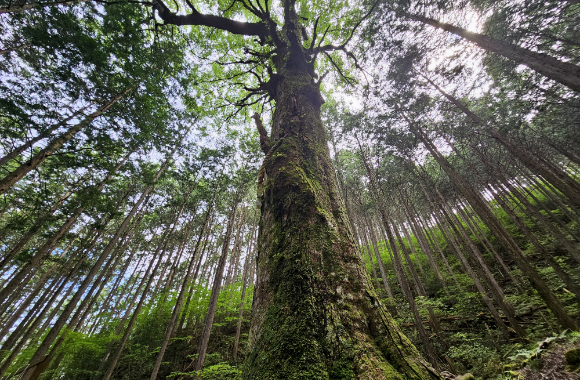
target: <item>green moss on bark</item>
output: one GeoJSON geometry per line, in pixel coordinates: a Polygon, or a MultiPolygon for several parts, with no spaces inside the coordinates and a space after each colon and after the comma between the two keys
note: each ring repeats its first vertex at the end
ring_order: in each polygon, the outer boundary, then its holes
{"type": "Polygon", "coordinates": [[[418,352],[396,326],[372,288],[353,238],[339,194],[316,99],[319,95],[308,74],[283,72],[284,79],[277,89],[276,108],[272,129],[272,150],[265,159],[260,231],[258,242],[258,273],[249,341],[252,347],[242,376],[244,380],[257,379],[435,379],[439,376],[422,360],[418,352]]]}

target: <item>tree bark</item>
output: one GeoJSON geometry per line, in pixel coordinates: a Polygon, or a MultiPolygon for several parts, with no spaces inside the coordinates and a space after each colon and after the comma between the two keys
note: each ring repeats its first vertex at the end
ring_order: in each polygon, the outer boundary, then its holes
{"type": "Polygon", "coordinates": [[[272,145],[264,160],[259,180],[258,195],[261,202],[261,215],[257,262],[258,278],[255,288],[249,343],[252,348],[246,360],[242,378],[246,380],[283,378],[308,379],[388,377],[437,378],[438,374],[421,358],[418,352],[402,334],[378,298],[363,267],[338,187],[319,110],[323,101],[318,86],[313,83],[296,28],[298,20],[292,10],[292,2],[287,2],[285,31],[288,38],[287,51],[279,51],[275,65],[280,79],[275,90],[276,109],[274,113],[270,140],[272,145]]]}

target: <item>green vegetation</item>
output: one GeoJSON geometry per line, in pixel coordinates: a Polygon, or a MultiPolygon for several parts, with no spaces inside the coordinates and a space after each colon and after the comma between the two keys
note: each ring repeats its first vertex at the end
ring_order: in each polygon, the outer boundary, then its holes
{"type": "Polygon", "coordinates": [[[262,0],[78,1],[0,0],[0,380],[223,379],[363,380],[398,379],[442,380],[572,378],[580,369],[580,31],[580,4],[577,0],[329,1],[262,0]]]}

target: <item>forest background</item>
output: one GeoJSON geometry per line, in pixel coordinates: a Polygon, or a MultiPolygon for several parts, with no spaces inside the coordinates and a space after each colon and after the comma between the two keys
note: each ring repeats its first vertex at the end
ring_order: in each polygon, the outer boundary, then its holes
{"type": "MultiPolygon", "coordinates": [[[[268,84],[277,77],[264,63],[276,59],[264,40],[207,27],[185,26],[167,17],[159,2],[110,1],[36,2],[2,0],[0,11],[0,285],[0,376],[7,378],[122,379],[191,378],[195,372],[203,379],[238,378],[249,352],[248,337],[256,271],[257,239],[260,221],[262,162],[275,106],[268,84]]],[[[577,341],[580,316],[580,185],[577,178],[580,161],[580,2],[572,0],[552,1],[419,0],[366,2],[295,2],[304,42],[316,57],[316,81],[324,98],[321,113],[346,214],[374,289],[401,329],[435,369],[456,374],[471,372],[478,378],[512,378],[522,376],[522,368],[539,369],[541,352],[554,341],[572,347],[577,341]]],[[[279,2],[247,1],[164,4],[181,15],[189,9],[250,22],[268,9],[274,21],[284,18],[279,2]]],[[[569,355],[572,371],[580,360],[569,355]]]]}

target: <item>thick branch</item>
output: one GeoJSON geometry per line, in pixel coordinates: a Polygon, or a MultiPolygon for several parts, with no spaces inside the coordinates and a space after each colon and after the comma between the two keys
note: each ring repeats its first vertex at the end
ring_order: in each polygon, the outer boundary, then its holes
{"type": "Polygon", "coordinates": [[[195,25],[206,26],[222,30],[227,31],[233,34],[260,36],[267,36],[269,33],[268,29],[264,23],[252,23],[236,21],[223,17],[212,15],[207,15],[199,13],[196,9],[192,7],[192,12],[188,15],[178,15],[174,13],[161,1],[157,1],[153,6],[158,12],[159,16],[166,24],[181,25],[195,25]]]}
{"type": "Polygon", "coordinates": [[[255,113],[252,117],[255,121],[258,130],[260,135],[260,144],[262,149],[265,154],[267,154],[270,149],[270,140],[268,136],[267,132],[263,126],[263,124],[259,114],[255,113]]]}

